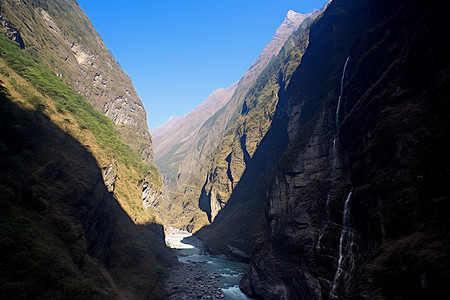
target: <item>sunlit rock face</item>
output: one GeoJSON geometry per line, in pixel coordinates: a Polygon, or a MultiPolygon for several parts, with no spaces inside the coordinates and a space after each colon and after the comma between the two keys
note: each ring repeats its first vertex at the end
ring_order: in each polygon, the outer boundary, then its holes
{"type": "Polygon", "coordinates": [[[289,10],[283,22],[276,31],[272,39],[265,47],[259,56],[239,81],[227,88],[214,91],[203,103],[188,114],[179,118],[175,117],[171,118],[163,125],[152,130],[154,140],[155,160],[162,171],[167,185],[184,184],[190,177],[196,173],[208,154],[222,137],[232,114],[242,103],[244,96],[254,82],[274,56],[278,55],[285,42],[293,32],[297,30],[300,26],[313,13],[302,14],[289,10]],[[214,118],[214,122],[208,122],[208,118],[214,118]]]}
{"type": "Polygon", "coordinates": [[[115,123],[127,144],[140,153],[145,161],[150,163],[153,159],[152,140],[146,122],[146,112],[134,88],[131,80],[125,73],[105,45],[102,39],[92,26],[87,16],[76,2],[63,0],[50,2],[42,1],[36,1],[21,3],[11,0],[2,2],[2,14],[0,26],[0,30],[8,33],[11,39],[15,40],[24,48],[42,61],[69,85],[89,100],[97,109],[101,111],[115,123]],[[51,44],[42,42],[42,40],[51,41],[51,44]]]}
{"type": "Polygon", "coordinates": [[[227,203],[233,190],[237,186],[249,160],[254,154],[261,140],[269,128],[277,104],[279,88],[285,85],[299,61],[307,42],[299,43],[289,39],[294,32],[305,29],[313,17],[319,14],[320,10],[307,14],[300,14],[290,10],[270,42],[266,46],[258,57],[239,81],[228,88],[214,91],[206,101],[187,115],[180,118],[171,118],[167,123],[153,131],[156,157],[155,161],[164,176],[164,183],[170,192],[166,200],[172,225],[186,226],[180,220],[188,220],[190,228],[195,231],[204,225],[213,221],[227,203]],[[262,92],[259,87],[266,87],[262,92]],[[181,207],[186,208],[180,213],[181,207]],[[288,60],[290,54],[293,60],[288,60]]]}
{"type": "Polygon", "coordinates": [[[446,84],[450,76],[449,47],[442,44],[441,28],[448,22],[449,5],[443,1],[435,6],[425,8],[417,3],[398,1],[366,1],[335,0],[311,27],[308,48],[280,99],[270,128],[250,160],[228,203],[216,217],[212,226],[200,231],[199,236],[205,239],[209,248],[227,254],[226,244],[245,250],[251,255],[251,264],[241,283],[241,287],[247,294],[272,299],[438,298],[445,293],[450,279],[449,271],[448,205],[449,163],[442,159],[449,150],[448,134],[449,90],[446,84]],[[222,243],[213,237],[219,232],[227,236],[227,241],[222,243]]]}

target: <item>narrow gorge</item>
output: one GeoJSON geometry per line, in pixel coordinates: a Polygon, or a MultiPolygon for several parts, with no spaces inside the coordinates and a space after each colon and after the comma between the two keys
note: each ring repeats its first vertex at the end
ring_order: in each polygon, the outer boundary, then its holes
{"type": "MultiPolygon", "coordinates": [[[[196,236],[204,241],[209,252],[250,263],[239,286],[247,295],[267,299],[440,298],[444,293],[442,282],[448,282],[448,274],[440,265],[448,263],[445,213],[436,213],[447,208],[448,194],[443,189],[448,181],[448,164],[436,163],[448,148],[446,115],[448,111],[446,82],[449,61],[443,56],[446,50],[440,43],[441,21],[449,5],[442,3],[433,7],[422,8],[416,3],[407,4],[400,1],[333,1],[292,34],[280,52],[259,76],[235,112],[222,139],[203,164],[203,178],[192,178],[182,188],[182,195],[175,194],[171,205],[181,201],[185,208],[180,215],[188,217],[178,226],[194,231],[196,236]],[[198,208],[205,212],[203,222],[211,225],[197,229],[198,208]],[[412,67],[420,61],[420,68],[412,67]]],[[[208,119],[203,126],[210,126],[208,119]]]]}
{"type": "MultiPolygon", "coordinates": [[[[203,103],[182,117],[171,117],[164,125],[148,130],[146,110],[131,82],[76,0],[0,0],[0,292],[0,299],[426,299],[445,299],[450,281],[450,200],[449,127],[450,105],[450,48],[445,41],[450,13],[450,5],[443,0],[430,3],[395,0],[331,0],[307,14],[288,10],[269,43],[237,82],[212,92],[203,103]]],[[[170,39],[184,41],[182,34],[173,34],[170,39]]],[[[168,46],[155,40],[155,48],[168,46]]],[[[169,22],[177,22],[174,11],[169,22]]],[[[178,53],[189,60],[189,53],[178,53]]],[[[173,89],[179,88],[174,78],[173,89]]]]}

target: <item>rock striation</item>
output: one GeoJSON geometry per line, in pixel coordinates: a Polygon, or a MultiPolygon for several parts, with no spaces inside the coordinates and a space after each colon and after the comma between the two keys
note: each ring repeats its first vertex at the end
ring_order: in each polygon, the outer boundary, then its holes
{"type": "MultiPolygon", "coordinates": [[[[143,223],[155,217],[147,208],[148,201],[143,200],[141,187],[137,186],[140,180],[146,180],[149,184],[145,192],[152,197],[151,203],[155,203],[162,193],[161,182],[157,169],[152,163],[153,157],[152,142],[146,121],[146,112],[134,88],[130,78],[126,75],[105,45],[76,1],[68,0],[44,1],[7,1],[1,3],[1,28],[9,38],[21,42],[22,51],[32,56],[44,67],[49,69],[74,90],[85,98],[98,110],[111,120],[111,125],[104,120],[102,126],[113,127],[113,133],[108,133],[110,141],[100,142],[88,132],[96,131],[101,135],[101,130],[92,126],[95,120],[87,118],[74,122],[68,115],[82,115],[83,108],[78,107],[67,112],[60,108],[50,113],[57,120],[56,115],[66,113],[61,127],[66,129],[86,146],[90,147],[102,170],[104,182],[109,191],[113,193],[134,220],[143,223]],[[101,151],[92,145],[98,143],[100,148],[111,146],[116,143],[117,132],[120,140],[136,152],[147,166],[141,167],[137,157],[123,145],[117,146],[111,151],[101,151]],[[117,150],[127,157],[117,157],[117,150]],[[77,122],[79,129],[70,129],[77,122]],[[130,159],[136,162],[130,165],[130,159]]],[[[58,94],[53,93],[49,96],[58,98],[58,94]]],[[[48,89],[42,85],[40,89],[48,89]]],[[[66,97],[63,93],[59,98],[66,97]]]]}
{"type": "Polygon", "coordinates": [[[232,114],[242,104],[243,98],[259,75],[269,63],[273,57],[277,55],[288,38],[310,14],[300,14],[290,10],[281,26],[277,30],[274,36],[256,60],[238,82],[225,89],[214,91],[200,106],[184,117],[170,120],[159,128],[154,129],[155,141],[156,163],[164,170],[171,170],[168,178],[169,171],[163,171],[169,182],[184,183],[197,172],[211,149],[215,147],[225,131],[232,114]],[[188,134],[174,136],[167,134],[178,129],[184,132],[186,127],[190,130],[188,134]]]}
{"type": "Polygon", "coordinates": [[[439,32],[450,6],[443,2],[436,6],[425,8],[417,2],[335,0],[310,28],[308,47],[279,101],[270,128],[258,147],[230,198],[211,226],[199,231],[198,236],[205,240],[210,250],[226,254],[228,244],[251,254],[251,266],[244,275],[240,286],[249,296],[276,299],[438,298],[445,293],[450,277],[448,271],[450,241],[446,233],[448,229],[449,196],[444,187],[448,185],[450,165],[440,160],[450,148],[447,137],[449,126],[447,119],[449,90],[446,86],[450,72],[447,46],[442,46],[439,32]],[[215,239],[216,235],[227,236],[227,241],[215,239]]]}
{"type": "Polygon", "coordinates": [[[172,169],[172,175],[177,175],[178,191],[171,194],[166,201],[170,203],[168,213],[178,220],[188,220],[191,230],[196,230],[206,223],[212,222],[219,212],[226,204],[234,188],[245,169],[246,163],[245,159],[251,157],[270,126],[272,116],[278,101],[279,81],[288,81],[295,64],[299,62],[303,45],[296,45],[294,41],[290,41],[283,55],[286,60],[289,55],[293,56],[291,63],[284,64],[277,58],[283,46],[294,31],[305,28],[308,20],[317,15],[320,11],[309,14],[300,14],[293,11],[289,11],[283,23],[277,30],[273,38],[237,84],[231,97],[226,104],[202,124],[195,134],[186,139],[180,148],[155,161],[163,170],[169,163],[171,168],[177,165],[172,163],[175,158],[179,163],[179,167],[172,169]],[[268,71],[264,73],[266,67],[271,70],[280,69],[280,74],[268,71]],[[271,85],[264,90],[261,89],[269,80],[271,85]],[[190,206],[189,210],[176,210],[181,206],[185,207],[190,206]],[[205,212],[207,216],[198,212],[198,207],[205,212]],[[191,146],[185,147],[189,141],[191,146]],[[257,108],[248,113],[252,108],[257,108]]]}
{"type": "Polygon", "coordinates": [[[108,191],[113,193],[115,189],[115,186],[118,174],[118,168],[116,160],[114,159],[112,163],[107,166],[102,168],[102,176],[104,183],[108,190],[108,191]]]}
{"type": "Polygon", "coordinates": [[[126,143],[141,154],[144,160],[149,163],[153,160],[152,141],[146,122],[146,112],[134,88],[130,78],[125,74],[104,44],[101,38],[92,26],[89,20],[76,1],[64,0],[58,0],[49,2],[39,1],[21,1],[6,0],[2,2],[1,26],[11,38],[15,40],[27,51],[38,58],[74,89],[85,97],[99,110],[111,119],[116,125],[126,143]],[[45,42],[51,40],[51,45],[45,42]]]}

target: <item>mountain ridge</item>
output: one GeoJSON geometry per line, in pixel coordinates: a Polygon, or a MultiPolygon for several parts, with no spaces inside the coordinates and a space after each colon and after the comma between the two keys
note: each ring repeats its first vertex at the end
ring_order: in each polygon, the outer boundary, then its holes
{"type": "MultiPolygon", "coordinates": [[[[284,43],[290,35],[310,14],[302,14],[290,11],[287,15],[282,23],[276,31],[273,38],[264,48],[259,56],[252,64],[239,81],[226,89],[229,91],[224,98],[219,98],[221,105],[216,106],[209,114],[205,120],[197,120],[195,124],[200,124],[190,130],[192,135],[189,142],[184,141],[185,136],[177,136],[178,141],[164,142],[163,138],[170,139],[161,135],[155,139],[156,163],[162,171],[163,175],[167,178],[167,183],[177,185],[184,182],[198,169],[198,166],[205,158],[210,149],[214,147],[216,139],[222,135],[229,120],[232,113],[239,104],[251,84],[269,63],[273,56],[278,54],[284,43]],[[215,128],[211,128],[211,133],[214,137],[208,137],[206,126],[209,126],[208,119],[215,118],[214,115],[220,116],[221,121],[218,122],[215,128]],[[174,145],[165,149],[160,154],[160,143],[174,145]]],[[[191,127],[180,120],[177,127],[174,127],[174,122],[168,123],[174,128],[178,128],[178,131],[191,127]]],[[[187,119],[196,113],[196,108],[186,116],[187,119]]],[[[165,125],[162,125],[156,132],[164,130],[165,125]]],[[[206,103],[199,106],[200,108],[209,103],[205,101],[206,103]]]]}
{"type": "Polygon", "coordinates": [[[225,206],[233,189],[237,185],[249,159],[253,156],[254,152],[260,141],[270,127],[272,115],[277,105],[279,91],[289,79],[296,65],[300,62],[302,54],[308,42],[304,40],[298,43],[290,38],[294,32],[299,35],[303,35],[311,20],[323,10],[317,10],[313,13],[305,15],[290,12],[283,22],[277,34],[265,48],[262,53],[241,79],[231,100],[200,127],[196,136],[194,146],[186,152],[184,160],[180,165],[177,181],[180,183],[175,191],[173,187],[167,187],[168,192],[164,201],[168,212],[168,223],[174,222],[172,226],[181,226],[190,231],[196,231],[204,225],[212,222],[220,210],[225,206]],[[294,21],[301,22],[298,27],[292,25],[292,16],[296,17],[294,21]],[[263,86],[270,81],[266,88],[263,86]]]}
{"type": "Polygon", "coordinates": [[[68,1],[56,0],[51,5],[44,1],[28,1],[20,2],[9,0],[4,0],[1,5],[2,9],[2,15],[17,28],[24,43],[24,48],[32,55],[38,58],[57,75],[78,92],[86,97],[97,109],[101,111],[115,123],[124,141],[134,149],[139,152],[145,161],[151,163],[153,159],[152,140],[146,123],[146,112],[134,88],[131,80],[119,66],[92,25],[90,21],[76,1],[68,1]]]}
{"type": "Polygon", "coordinates": [[[450,147],[447,136],[449,131],[448,112],[450,62],[447,55],[448,45],[443,46],[441,26],[448,23],[449,4],[445,2],[425,8],[419,1],[365,1],[334,0],[321,17],[311,24],[308,47],[279,101],[271,127],[261,142],[226,205],[218,214],[212,224],[199,230],[196,235],[204,241],[211,252],[251,262],[239,286],[248,296],[268,299],[423,299],[442,298],[450,281],[448,269],[450,242],[448,234],[449,195],[446,189],[450,176],[450,165],[441,159],[450,147]]]}
{"type": "MultiPolygon", "coordinates": [[[[68,298],[75,294],[84,298],[145,298],[150,294],[157,298],[163,298],[165,288],[154,283],[156,279],[151,270],[157,266],[167,267],[174,263],[173,255],[165,248],[162,226],[151,223],[143,208],[139,211],[129,206],[136,205],[134,197],[140,190],[135,184],[140,177],[157,184],[149,178],[154,170],[142,160],[138,153],[122,142],[114,130],[114,123],[91,105],[85,98],[72,89],[36,59],[28,54],[17,44],[0,35],[0,185],[0,229],[1,268],[0,287],[2,297],[23,299],[42,298],[68,298]],[[100,166],[105,159],[105,153],[115,158],[115,165],[104,173],[100,166]],[[155,289],[149,291],[145,287],[155,284],[155,289]],[[128,193],[130,198],[123,197],[121,193],[128,193]],[[123,179],[125,173],[131,180],[123,179]],[[133,258],[126,253],[135,253],[133,258]],[[123,184],[129,184],[127,191],[123,184]],[[111,171],[113,176],[107,180],[111,171]]],[[[143,202],[138,194],[138,205],[143,202]]]]}

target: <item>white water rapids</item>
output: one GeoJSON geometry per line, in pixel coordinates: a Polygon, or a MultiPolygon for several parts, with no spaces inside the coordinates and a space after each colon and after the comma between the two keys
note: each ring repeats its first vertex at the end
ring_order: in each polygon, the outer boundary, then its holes
{"type": "Polygon", "coordinates": [[[225,299],[241,300],[242,299],[249,299],[239,288],[239,282],[242,276],[242,269],[244,268],[245,264],[240,263],[224,259],[201,254],[199,249],[192,245],[183,242],[183,239],[191,236],[191,233],[173,228],[169,228],[166,232],[166,243],[168,247],[179,250],[180,254],[178,259],[181,263],[188,264],[192,264],[194,268],[196,263],[204,263],[206,270],[210,275],[215,274],[220,274],[220,276],[217,280],[225,299]]]}

